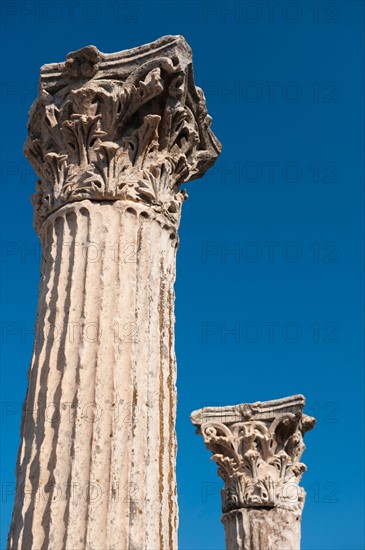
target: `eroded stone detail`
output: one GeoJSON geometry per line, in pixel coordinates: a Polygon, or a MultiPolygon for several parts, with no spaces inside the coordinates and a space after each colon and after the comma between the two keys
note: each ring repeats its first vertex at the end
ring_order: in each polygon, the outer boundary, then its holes
{"type": "Polygon", "coordinates": [[[85,199],[98,200],[123,200],[142,201],[163,213],[169,220],[177,225],[179,221],[181,205],[187,193],[179,188],[183,182],[200,177],[214,162],[220,151],[220,144],[210,130],[211,117],[207,114],[204,95],[201,89],[195,86],[192,69],[191,51],[182,36],[167,36],[153,43],[115,54],[103,54],[92,45],[68,55],[65,63],[46,65],[41,69],[39,97],[33,105],[30,114],[25,152],[40,178],[33,200],[35,211],[35,228],[39,228],[49,214],[66,203],[85,199]]]}
{"type": "Polygon", "coordinates": [[[279,400],[262,403],[245,404],[231,407],[206,408],[193,412],[191,418],[201,434],[207,447],[213,454],[212,458],[219,466],[218,473],[226,485],[222,491],[222,509],[223,513],[242,508],[261,507],[272,508],[276,507],[296,511],[301,510],[304,502],[305,492],[298,484],[306,467],[299,461],[305,448],[303,441],[303,434],[314,427],[315,419],[302,413],[305,400],[301,395],[279,400]]]}

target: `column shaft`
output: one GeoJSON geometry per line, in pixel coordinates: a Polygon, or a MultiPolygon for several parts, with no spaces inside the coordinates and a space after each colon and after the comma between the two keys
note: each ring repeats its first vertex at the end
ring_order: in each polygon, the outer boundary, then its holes
{"type": "Polygon", "coordinates": [[[225,531],[226,550],[299,550],[301,534],[300,527],[301,513],[284,510],[277,508],[265,509],[241,508],[222,515],[222,520],[225,531]]]}
{"type": "Polygon", "coordinates": [[[143,205],[119,201],[109,204],[84,201],[65,206],[49,217],[43,227],[43,246],[44,254],[37,324],[37,336],[29,378],[29,391],[24,407],[21,447],[18,466],[18,488],[9,548],[60,549],[176,549],[177,508],[175,484],[176,443],[175,439],[176,371],[174,348],[174,288],[177,239],[176,230],[143,205]]]}

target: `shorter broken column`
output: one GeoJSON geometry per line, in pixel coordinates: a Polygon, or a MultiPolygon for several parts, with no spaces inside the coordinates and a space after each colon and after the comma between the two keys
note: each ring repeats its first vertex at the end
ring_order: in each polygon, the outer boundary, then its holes
{"type": "Polygon", "coordinates": [[[300,546],[300,534],[301,518],[305,497],[305,490],[298,485],[306,466],[299,461],[304,450],[303,435],[314,427],[315,419],[302,413],[306,399],[301,394],[276,400],[222,407],[208,407],[195,411],[191,415],[191,421],[197,428],[197,433],[202,435],[206,446],[213,454],[212,458],[219,466],[218,473],[225,483],[222,492],[222,521],[225,528],[226,546],[227,550],[298,550],[300,546]]]}

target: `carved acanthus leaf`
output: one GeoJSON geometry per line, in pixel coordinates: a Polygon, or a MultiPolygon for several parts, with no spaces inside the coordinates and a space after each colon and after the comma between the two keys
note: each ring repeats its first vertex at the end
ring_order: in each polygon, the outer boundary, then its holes
{"type": "Polygon", "coordinates": [[[219,467],[218,473],[226,485],[222,491],[222,508],[224,512],[243,507],[279,507],[295,510],[301,509],[304,497],[304,491],[298,484],[306,467],[299,461],[305,448],[303,441],[303,433],[314,426],[314,419],[302,414],[304,399],[300,396],[293,396],[294,404],[285,405],[289,398],[276,402],[271,412],[268,407],[269,403],[246,404],[234,407],[208,408],[192,413],[192,421],[198,428],[198,432],[202,434],[206,446],[213,454],[212,458],[219,467]],[[298,398],[302,398],[302,404],[298,398]]]}
{"type": "Polygon", "coordinates": [[[87,47],[69,55],[65,64],[43,66],[41,73],[41,92],[30,113],[29,136],[25,145],[25,153],[41,179],[34,202],[36,228],[40,227],[47,215],[67,202],[87,198],[95,200],[121,200],[126,199],[143,201],[164,214],[172,222],[178,225],[181,205],[185,197],[179,188],[182,183],[200,176],[213,164],[220,151],[220,146],[210,129],[210,118],[207,113],[203,94],[194,84],[191,65],[191,52],[182,37],[165,37],[154,43],[134,50],[108,55],[101,54],[95,47],[87,47]]]}

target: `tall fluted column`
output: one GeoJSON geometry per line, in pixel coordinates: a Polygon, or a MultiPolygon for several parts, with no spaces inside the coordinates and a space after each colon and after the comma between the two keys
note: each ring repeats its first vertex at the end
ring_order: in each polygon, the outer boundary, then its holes
{"type": "Polygon", "coordinates": [[[187,194],[179,189],[182,183],[201,176],[219,154],[220,146],[211,131],[203,94],[194,84],[190,49],[182,37],[167,36],[151,44],[115,54],[101,54],[93,45],[68,55],[65,63],[42,66],[39,97],[31,108],[25,152],[41,179],[34,197],[35,223],[43,248],[36,337],[23,416],[17,468],[17,490],[8,546],[10,550],[172,550],[177,548],[177,506],[175,472],[176,452],[175,424],[176,404],[176,368],[174,346],[174,296],[175,264],[181,206],[187,194]]]}
{"type": "Polygon", "coordinates": [[[305,402],[304,396],[298,395],[277,400],[223,407],[207,407],[193,412],[191,416],[192,423],[197,427],[197,433],[202,435],[206,446],[213,454],[212,458],[219,466],[218,473],[225,483],[222,492],[222,520],[225,530],[227,550],[300,550],[301,518],[305,497],[305,490],[298,485],[306,466],[299,461],[304,450],[303,434],[314,427],[315,419],[302,413],[305,402]]]}

